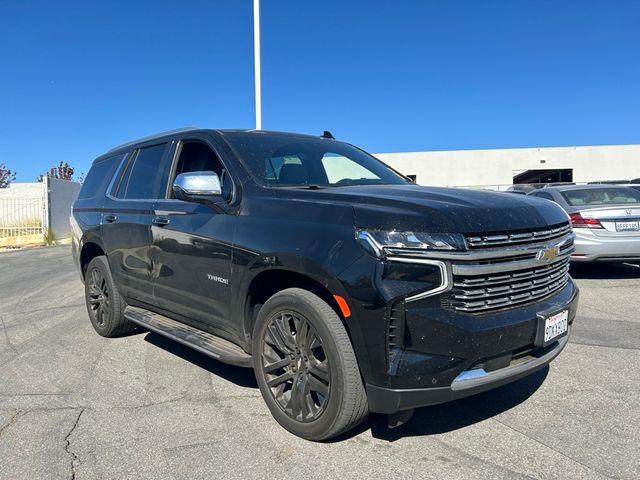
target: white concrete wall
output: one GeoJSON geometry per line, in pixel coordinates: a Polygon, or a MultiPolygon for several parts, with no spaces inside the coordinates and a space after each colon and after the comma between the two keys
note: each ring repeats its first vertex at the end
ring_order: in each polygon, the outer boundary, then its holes
{"type": "MultiPolygon", "coordinates": [[[[12,183],[9,187],[0,189],[0,229],[7,227],[31,227],[40,229],[45,225],[47,220],[46,207],[47,198],[45,184],[34,182],[32,183],[12,183]]],[[[0,234],[0,236],[6,236],[8,230],[3,230],[0,234]]]]}
{"type": "Polygon", "coordinates": [[[35,227],[34,219],[41,219],[39,226],[43,228],[45,234],[47,228],[51,228],[55,240],[59,240],[68,237],[70,232],[70,226],[69,221],[72,205],[76,198],[81,187],[81,183],[44,177],[43,182],[23,183],[12,183],[8,188],[0,189],[0,226],[23,226],[24,221],[29,221],[35,227]]]}
{"type": "Polygon", "coordinates": [[[0,198],[18,198],[22,199],[27,198],[44,198],[46,190],[44,183],[39,182],[23,183],[12,182],[8,188],[0,188],[0,198]]]}
{"type": "Polygon", "coordinates": [[[495,185],[510,185],[513,181],[513,176],[526,170],[543,169],[573,169],[573,181],[578,183],[599,180],[615,180],[640,178],[640,145],[613,145],[604,146],[533,148],[485,150],[447,151],[388,153],[375,154],[375,156],[395,169],[406,175],[413,174],[417,175],[417,183],[424,185],[449,186],[495,185]]]}
{"type": "Polygon", "coordinates": [[[54,238],[57,240],[69,237],[70,231],[70,222],[71,206],[77,197],[81,187],[81,183],[66,180],[62,180],[51,178],[46,178],[49,194],[49,226],[53,233],[54,238]]]}

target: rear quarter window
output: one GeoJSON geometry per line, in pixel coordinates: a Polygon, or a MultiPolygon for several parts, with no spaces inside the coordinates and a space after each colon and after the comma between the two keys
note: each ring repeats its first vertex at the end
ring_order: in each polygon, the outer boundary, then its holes
{"type": "Polygon", "coordinates": [[[110,157],[93,164],[88,173],[85,179],[78,195],[78,199],[83,199],[92,198],[104,194],[107,186],[110,182],[119,164],[123,161],[125,154],[110,157]]]}

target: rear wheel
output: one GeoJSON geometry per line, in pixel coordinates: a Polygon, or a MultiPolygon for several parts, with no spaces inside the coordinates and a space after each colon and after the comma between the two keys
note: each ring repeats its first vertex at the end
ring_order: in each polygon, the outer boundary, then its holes
{"type": "Polygon", "coordinates": [[[310,440],[323,440],[333,437],[354,427],[368,415],[368,404],[352,345],[343,324],[333,309],[315,294],[302,289],[290,288],[275,294],[261,308],[255,325],[253,339],[253,359],[256,378],[263,397],[275,419],[285,428],[294,434],[310,440]]]}
{"type": "Polygon", "coordinates": [[[113,281],[106,257],[98,256],[91,260],[86,270],[85,277],[85,298],[87,309],[92,325],[98,334],[105,337],[115,337],[129,332],[135,329],[135,325],[125,319],[124,314],[126,303],[119,293],[113,281]]]}

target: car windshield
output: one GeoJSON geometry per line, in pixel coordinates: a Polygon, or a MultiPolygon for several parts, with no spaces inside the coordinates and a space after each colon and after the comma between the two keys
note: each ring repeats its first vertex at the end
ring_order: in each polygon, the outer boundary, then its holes
{"type": "Polygon", "coordinates": [[[636,203],[640,203],[640,192],[627,187],[610,187],[612,188],[581,189],[562,191],[561,194],[571,206],[594,205],[621,204],[636,203]]]}
{"type": "Polygon", "coordinates": [[[329,187],[359,185],[408,184],[408,180],[372,156],[351,145],[330,139],[281,134],[268,134],[260,132],[225,132],[223,136],[234,152],[260,185],[272,187],[329,187]]]}

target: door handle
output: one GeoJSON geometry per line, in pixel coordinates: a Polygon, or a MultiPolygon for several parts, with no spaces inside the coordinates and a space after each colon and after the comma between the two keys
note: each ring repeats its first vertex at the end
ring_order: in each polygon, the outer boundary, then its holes
{"type": "Polygon", "coordinates": [[[108,214],[104,216],[104,220],[109,223],[115,222],[117,220],[117,216],[112,214],[108,214]]]}
{"type": "Polygon", "coordinates": [[[161,216],[157,216],[152,219],[152,223],[155,225],[160,226],[165,226],[169,224],[170,223],[170,219],[161,216]]]}

